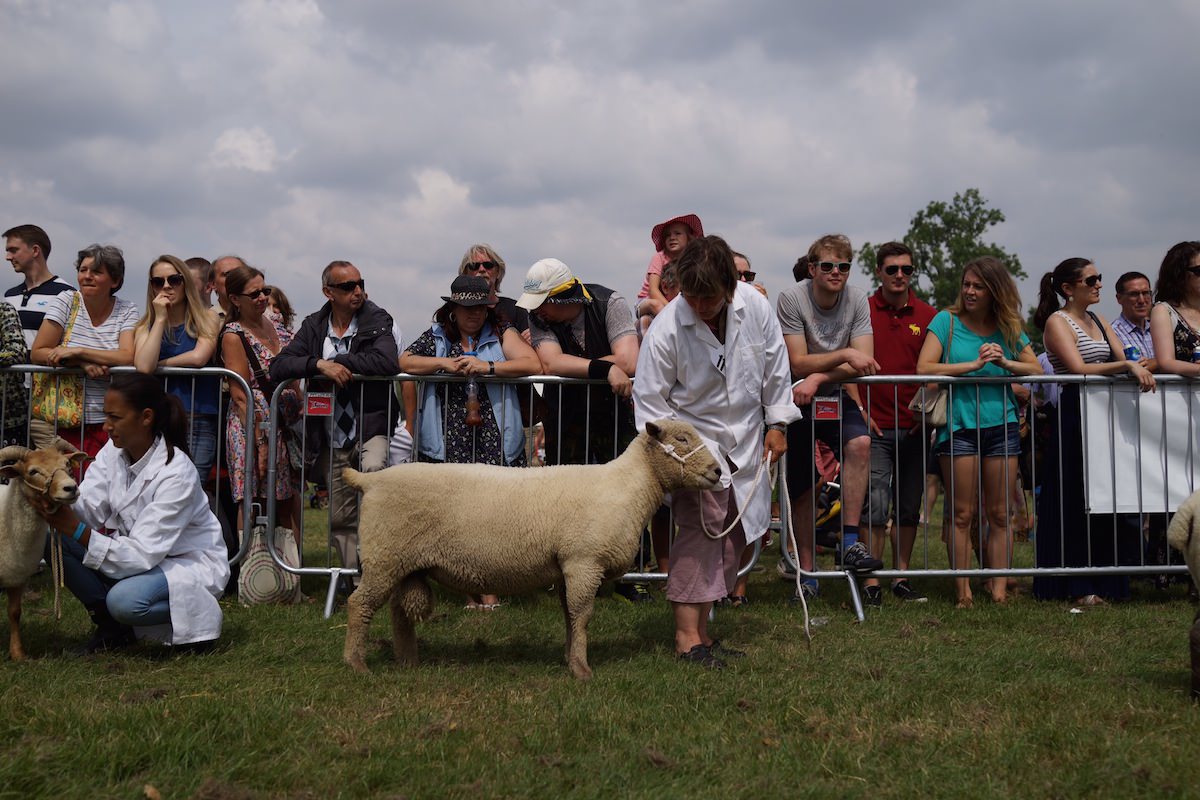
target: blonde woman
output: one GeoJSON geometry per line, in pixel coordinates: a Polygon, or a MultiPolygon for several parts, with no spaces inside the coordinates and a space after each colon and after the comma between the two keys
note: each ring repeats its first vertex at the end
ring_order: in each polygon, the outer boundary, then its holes
{"type": "MultiPolygon", "coordinates": [[[[172,255],[160,255],[150,266],[146,295],[146,312],[134,330],[134,365],[140,372],[152,374],[160,367],[204,367],[210,365],[216,348],[217,326],[215,318],[204,308],[189,269],[182,260],[172,255]]],[[[180,398],[190,423],[187,441],[201,482],[207,481],[215,463],[220,395],[219,380],[212,378],[171,377],[167,381],[167,392],[180,398]]]]}
{"type": "MultiPolygon", "coordinates": [[[[972,523],[980,507],[985,511],[988,527],[985,557],[987,567],[1000,568],[1009,565],[1012,549],[1009,507],[1019,472],[1020,436],[1016,405],[1009,384],[985,384],[959,387],[951,393],[947,425],[937,430],[934,453],[939,457],[948,500],[953,509],[953,533],[947,540],[951,563],[956,570],[970,568],[972,523]]],[[[1020,298],[1010,271],[998,258],[984,256],[965,264],[959,296],[949,310],[939,312],[929,324],[927,336],[918,358],[917,374],[964,377],[1017,376],[1043,374],[1024,330],[1020,298]]],[[[969,578],[956,578],[957,607],[969,608],[974,604],[969,578]]],[[[1003,603],[1007,598],[1008,580],[998,579],[987,582],[993,601],[1003,603]]]]}

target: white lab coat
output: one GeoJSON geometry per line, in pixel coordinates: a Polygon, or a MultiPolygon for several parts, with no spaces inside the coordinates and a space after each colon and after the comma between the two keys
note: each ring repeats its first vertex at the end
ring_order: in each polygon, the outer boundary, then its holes
{"type": "Polygon", "coordinates": [[[168,583],[171,625],[137,629],[140,635],[181,644],[219,638],[223,616],[218,601],[229,578],[227,555],[219,524],[200,485],[194,465],[179,448],[168,464],[166,444],[161,436],[156,439],[143,469],[134,477],[122,451],[110,442],[104,445],[84,477],[74,511],[92,531],[83,563],[111,578],[122,579],[160,566],[168,583]]]}
{"type": "Polygon", "coordinates": [[[800,410],[793,404],[789,363],[780,325],[768,301],[754,287],[739,282],[733,300],[728,304],[725,343],[720,344],[704,322],[697,317],[681,296],[674,299],[653,321],[640,348],[633,394],[637,429],[642,430],[646,422],[666,418],[688,421],[694,426],[722,468],[721,486],[733,488],[748,543],[764,535],[770,521],[771,484],[764,475],[753,497],[748,495],[763,454],[763,424],[790,423],[801,418],[800,410]]]}

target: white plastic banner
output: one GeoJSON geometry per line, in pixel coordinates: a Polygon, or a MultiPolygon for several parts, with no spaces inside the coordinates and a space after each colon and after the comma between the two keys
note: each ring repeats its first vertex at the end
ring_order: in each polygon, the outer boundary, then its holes
{"type": "Polygon", "coordinates": [[[1184,383],[1159,384],[1156,393],[1141,394],[1134,384],[1085,384],[1080,387],[1086,474],[1085,490],[1091,514],[1173,512],[1200,485],[1200,449],[1197,444],[1200,427],[1200,388],[1184,383]]]}

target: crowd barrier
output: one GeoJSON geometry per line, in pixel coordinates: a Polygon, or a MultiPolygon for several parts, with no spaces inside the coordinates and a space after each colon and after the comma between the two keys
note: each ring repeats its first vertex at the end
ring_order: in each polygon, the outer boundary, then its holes
{"type": "MultiPolygon", "coordinates": [[[[186,408],[194,408],[199,381],[222,381],[215,417],[215,439],[212,443],[214,468],[203,481],[213,509],[221,523],[231,565],[241,561],[248,549],[255,515],[246,515],[239,535],[237,531],[237,510],[231,496],[226,469],[226,443],[223,426],[229,407],[228,383],[235,383],[249,395],[249,387],[240,375],[227,369],[214,367],[198,368],[165,367],[156,371],[166,385],[181,394],[186,408]]],[[[20,381],[24,394],[24,424],[17,429],[8,425],[11,399],[7,392],[0,392],[0,420],[4,420],[4,443],[36,446],[41,441],[51,440],[60,434],[59,423],[37,420],[29,410],[33,407],[33,374],[49,374],[54,376],[55,397],[62,397],[58,390],[61,381],[81,380],[85,392],[90,385],[107,382],[88,378],[84,370],[23,364],[0,368],[0,379],[6,386],[20,381]]],[[[87,423],[85,418],[78,429],[62,430],[63,438],[76,447],[80,447],[87,430],[102,426],[102,422],[87,423]]],[[[193,415],[189,414],[189,450],[195,455],[201,433],[193,415]]],[[[254,436],[248,436],[244,456],[247,464],[255,464],[254,436]]],[[[247,475],[247,496],[253,496],[255,476],[251,469],[247,475]]],[[[135,373],[134,367],[111,367],[110,374],[135,373]]],[[[57,420],[59,416],[56,404],[53,416],[57,420]]]]}
{"type": "MultiPolygon", "coordinates": [[[[1157,394],[1139,394],[1128,379],[1084,376],[1038,376],[1021,380],[1034,391],[1022,434],[1024,456],[1002,468],[1021,470],[1021,495],[1004,497],[1004,519],[1033,518],[1034,494],[1047,480],[1040,460],[1049,434],[1064,436],[1060,406],[1044,404],[1039,398],[1049,389],[1078,386],[1082,412],[1082,472],[1078,475],[1064,473],[1061,463],[1053,477],[1059,486],[1074,480],[1082,482],[1087,505],[1083,531],[1060,530],[1057,563],[1041,563],[1033,543],[1019,538],[1005,552],[1003,562],[954,567],[959,552],[952,546],[948,554],[940,534],[950,525],[932,507],[924,508],[908,570],[885,568],[873,573],[877,578],[986,578],[1063,575],[1172,575],[1187,571],[1180,558],[1165,548],[1157,552],[1145,545],[1162,545],[1166,515],[1200,483],[1200,464],[1195,451],[1197,403],[1196,383],[1176,376],[1160,376],[1157,394]],[[1070,565],[1065,557],[1072,536],[1083,536],[1088,543],[1084,562],[1070,565]],[[1136,531],[1138,547],[1130,548],[1128,529],[1136,531]]],[[[516,380],[478,379],[478,384],[514,384],[525,423],[546,415],[546,398],[555,397],[555,387],[594,385],[601,391],[585,400],[586,439],[604,439],[604,455],[614,456],[623,448],[619,429],[610,423],[592,428],[592,420],[600,415],[596,397],[612,397],[604,382],[537,376],[516,380]]],[[[1014,383],[1004,378],[877,376],[855,380],[865,407],[877,392],[889,392],[894,405],[900,384],[947,385],[952,399],[965,391],[979,402],[975,386],[1014,383]]],[[[802,578],[847,580],[854,612],[862,619],[863,610],[857,582],[822,551],[818,518],[829,510],[813,508],[811,546],[820,559],[811,569],[798,570],[802,578]]],[[[325,614],[331,614],[339,579],[357,574],[357,569],[339,564],[331,541],[325,566],[282,566],[293,573],[329,577],[325,614]]],[[[974,495],[980,503],[973,512],[972,559],[985,552],[990,530],[982,505],[982,478],[975,478],[974,495]]],[[[413,383],[445,387],[467,380],[459,376],[399,375],[375,378],[354,377],[360,393],[367,382],[413,383]]],[[[663,581],[667,575],[653,568],[651,554],[644,544],[633,567],[621,580],[628,582],[663,581]]],[[[333,424],[331,395],[321,393],[301,406],[302,417],[320,416],[328,434],[333,424]]],[[[287,425],[279,419],[279,397],[286,387],[280,387],[273,398],[268,440],[273,453],[287,425]]],[[[919,463],[894,463],[892,471],[917,470],[923,475],[938,463],[923,446],[919,463]]],[[[795,521],[785,507],[771,525],[785,543],[795,521]]],[[[944,485],[946,510],[965,487],[959,486],[952,474],[944,485]]],[[[263,522],[273,524],[278,510],[272,492],[268,494],[263,522]]],[[[781,564],[795,571],[796,555],[785,544],[780,551],[781,564]]],[[[304,474],[301,481],[332,485],[329,474],[304,474]]],[[[792,451],[786,460],[804,459],[801,468],[815,469],[811,455],[792,451]]],[[[935,430],[923,417],[914,428],[926,441],[935,430]]],[[[539,457],[530,431],[525,452],[532,465],[539,457]]],[[[422,446],[419,418],[414,425],[413,460],[422,446]]],[[[869,519],[876,499],[867,491],[862,519],[869,519]]],[[[275,485],[276,460],[268,459],[267,486],[275,485]]],[[[309,447],[307,425],[298,425],[301,449],[309,447]]],[[[752,569],[762,549],[756,546],[742,573],[752,569]]],[[[561,461],[566,454],[552,446],[547,462],[561,461]]],[[[469,487],[447,487],[448,497],[461,490],[469,499],[469,487]]],[[[784,470],[780,470],[777,496],[784,496],[784,470]]],[[[401,404],[399,391],[392,391],[387,402],[401,404]]],[[[589,460],[606,460],[593,450],[583,454],[589,460]]],[[[563,414],[548,416],[562,424],[563,414]]]]}

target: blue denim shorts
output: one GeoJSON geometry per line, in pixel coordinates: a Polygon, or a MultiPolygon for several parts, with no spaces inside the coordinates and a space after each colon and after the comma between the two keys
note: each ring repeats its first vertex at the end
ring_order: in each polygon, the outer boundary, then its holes
{"type": "Polygon", "coordinates": [[[935,450],[935,455],[978,455],[984,457],[1015,457],[1021,453],[1019,426],[1016,422],[979,429],[961,429],[954,432],[951,438],[938,444],[935,450]]]}

